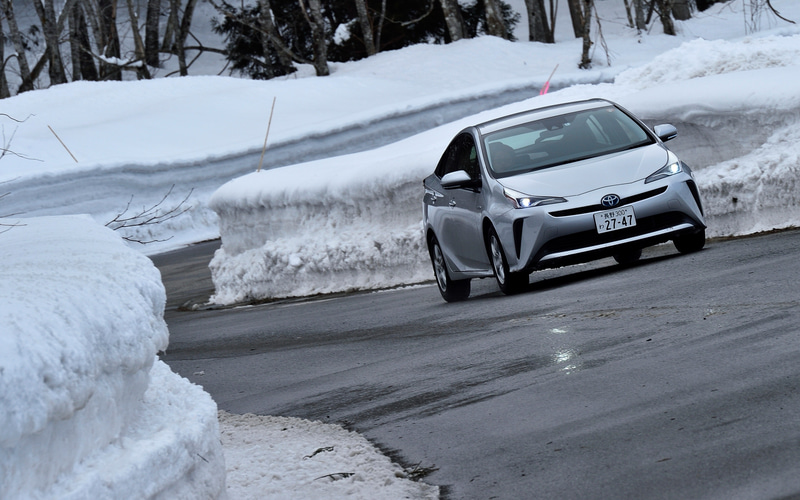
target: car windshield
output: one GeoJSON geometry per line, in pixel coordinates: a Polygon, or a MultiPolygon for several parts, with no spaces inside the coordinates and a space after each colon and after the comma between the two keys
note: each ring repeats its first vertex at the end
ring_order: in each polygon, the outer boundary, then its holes
{"type": "Polygon", "coordinates": [[[500,130],[486,135],[483,140],[491,171],[496,178],[501,178],[603,155],[635,148],[655,142],[651,135],[633,119],[614,106],[610,105],[547,118],[500,130]]]}

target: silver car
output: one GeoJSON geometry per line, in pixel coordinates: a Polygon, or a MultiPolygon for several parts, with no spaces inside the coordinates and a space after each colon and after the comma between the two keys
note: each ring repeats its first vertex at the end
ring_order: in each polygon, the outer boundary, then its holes
{"type": "Polygon", "coordinates": [[[652,130],[620,106],[607,100],[593,99],[532,110],[468,127],[457,135],[447,147],[433,174],[424,179],[424,221],[427,243],[439,290],[446,301],[465,300],[470,293],[470,279],[494,276],[503,293],[515,293],[527,286],[530,273],[538,269],[563,266],[613,256],[619,264],[631,264],[640,258],[642,248],[671,240],[681,253],[699,251],[705,244],[705,222],[699,193],[690,168],[663,144],[678,134],[673,125],[658,125],[652,130]]]}

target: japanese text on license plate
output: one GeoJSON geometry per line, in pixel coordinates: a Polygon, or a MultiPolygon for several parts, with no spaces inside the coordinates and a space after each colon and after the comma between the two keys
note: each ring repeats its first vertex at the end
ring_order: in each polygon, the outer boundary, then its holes
{"type": "Polygon", "coordinates": [[[625,229],[631,227],[636,226],[636,220],[633,208],[632,206],[626,206],[603,212],[594,214],[595,223],[598,233],[604,233],[612,231],[625,229]]]}

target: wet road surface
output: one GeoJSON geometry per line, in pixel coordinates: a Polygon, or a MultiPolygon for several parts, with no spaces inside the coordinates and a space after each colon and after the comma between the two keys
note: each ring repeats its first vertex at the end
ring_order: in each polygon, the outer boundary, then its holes
{"type": "Polygon", "coordinates": [[[443,488],[443,499],[584,498],[800,498],[800,325],[800,230],[748,238],[712,242],[698,254],[680,255],[669,244],[645,251],[641,264],[624,269],[609,261],[533,274],[527,293],[504,297],[491,280],[474,281],[472,298],[462,304],[444,304],[434,286],[215,310],[184,311],[178,305],[200,301],[212,291],[208,270],[203,268],[218,242],[153,258],[162,271],[169,298],[166,317],[172,338],[165,359],[178,373],[203,386],[224,410],[299,417],[342,424],[363,434],[404,464],[437,469],[424,479],[443,488]]]}

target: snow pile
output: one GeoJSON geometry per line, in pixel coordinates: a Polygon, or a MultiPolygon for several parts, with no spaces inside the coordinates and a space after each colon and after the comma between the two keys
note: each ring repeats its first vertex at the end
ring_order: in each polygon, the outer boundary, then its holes
{"type": "Polygon", "coordinates": [[[222,438],[228,464],[228,493],[231,499],[254,498],[253,491],[259,499],[275,498],[288,499],[341,498],[371,500],[390,500],[403,499],[432,500],[438,498],[438,487],[412,481],[400,467],[393,463],[364,438],[339,426],[288,417],[259,416],[251,414],[235,415],[220,411],[222,438]]]}
{"type": "Polygon", "coordinates": [[[422,179],[432,163],[438,161],[440,140],[429,141],[424,134],[372,151],[317,161],[298,168],[287,167],[253,173],[234,180],[221,187],[209,201],[209,206],[218,211],[223,242],[211,264],[216,290],[214,301],[227,303],[278,296],[310,295],[352,289],[377,288],[421,281],[428,278],[427,268],[420,267],[425,251],[421,237],[421,203],[419,193],[422,179]]]}
{"type": "Polygon", "coordinates": [[[462,119],[375,150],[245,175],[224,185],[212,197],[208,205],[218,213],[223,244],[210,264],[216,291],[212,301],[223,304],[252,300],[394,286],[432,278],[421,229],[421,179],[431,172],[451,137],[463,127],[498,116],[552,103],[597,97],[613,99],[648,121],[673,123],[688,132],[683,141],[670,144],[696,170],[709,222],[708,236],[734,235],[800,224],[798,169],[800,91],[795,84],[800,76],[800,34],[738,41],[691,41],[656,58],[650,64],[622,73],[613,84],[576,86],[462,119]],[[728,52],[739,60],[733,63],[723,55],[728,52]]]}
{"type": "Polygon", "coordinates": [[[704,201],[710,236],[741,235],[800,225],[800,94],[796,82],[800,74],[800,35],[747,38],[739,42],[696,40],[660,55],[650,64],[625,72],[616,79],[616,84],[635,88],[640,91],[631,97],[630,105],[647,119],[671,121],[689,133],[681,144],[689,150],[681,156],[695,168],[704,201]]]}
{"type": "Polygon", "coordinates": [[[224,462],[220,444],[215,402],[202,389],[174,374],[155,355],[168,345],[168,330],[163,318],[165,294],[160,275],[148,258],[128,248],[117,235],[84,216],[2,219],[4,232],[0,236],[0,380],[0,479],[4,498],[222,498],[225,494],[224,462]]]}

